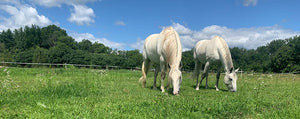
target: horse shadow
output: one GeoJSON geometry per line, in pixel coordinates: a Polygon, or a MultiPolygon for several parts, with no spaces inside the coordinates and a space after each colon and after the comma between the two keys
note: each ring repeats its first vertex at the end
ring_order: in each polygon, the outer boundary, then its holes
{"type": "MultiPolygon", "coordinates": [[[[200,84],[199,89],[199,90],[203,89],[216,90],[216,88],[214,87],[209,87],[209,85],[207,89],[205,86],[201,86],[200,84]]],[[[220,89],[219,87],[219,91],[227,92],[229,90],[224,89],[220,89]]],[[[195,91],[196,89],[196,85],[192,85],[189,87],[192,87],[195,91]]]]}
{"type": "MultiPolygon", "coordinates": [[[[173,88],[172,87],[168,88],[165,87],[165,93],[172,95],[173,95],[173,88]]],[[[199,90],[208,90],[206,89],[211,90],[215,90],[215,87],[210,87],[206,88],[205,86],[201,86],[200,85],[199,90]]],[[[160,92],[161,92],[160,86],[158,86],[155,88],[152,87],[154,86],[149,86],[148,89],[153,90],[160,92]]],[[[226,92],[228,92],[228,90],[224,89],[220,89],[219,87],[219,91],[226,92]]],[[[190,85],[190,87],[194,89],[196,92],[195,88],[196,90],[196,86],[194,85],[190,85]]]]}
{"type": "MultiPolygon", "coordinates": [[[[172,87],[166,88],[165,86],[165,92],[163,93],[172,94],[173,96],[173,88],[172,87]]],[[[151,87],[148,87],[148,89],[157,91],[161,92],[160,86],[156,86],[156,88],[153,88],[153,86],[149,86],[151,87]]]]}

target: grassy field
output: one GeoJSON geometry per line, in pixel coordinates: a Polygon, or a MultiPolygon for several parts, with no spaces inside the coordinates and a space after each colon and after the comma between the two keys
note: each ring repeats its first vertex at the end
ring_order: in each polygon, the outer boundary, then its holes
{"type": "MultiPolygon", "coordinates": [[[[195,81],[190,79],[190,73],[184,73],[180,96],[173,96],[171,93],[172,89],[169,89],[167,93],[162,93],[158,90],[152,90],[153,76],[152,72],[148,75],[147,88],[141,88],[141,84],[138,81],[141,75],[141,71],[115,70],[77,69],[72,67],[67,69],[61,68],[54,69],[46,68],[0,68],[0,118],[94,118],[192,118],[289,118],[300,118],[300,75],[286,74],[247,74],[239,75],[238,85],[238,92],[234,93],[228,91],[222,80],[220,82],[220,91],[216,92],[214,88],[215,80],[215,74],[210,74],[209,79],[209,89],[204,89],[204,82],[198,91],[195,90],[195,81]]],[[[224,75],[223,73],[220,78],[223,79],[224,75]]]]}

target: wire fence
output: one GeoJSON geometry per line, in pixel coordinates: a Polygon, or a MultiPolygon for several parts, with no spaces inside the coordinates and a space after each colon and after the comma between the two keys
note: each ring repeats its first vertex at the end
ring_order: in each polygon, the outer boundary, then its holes
{"type": "Polygon", "coordinates": [[[1,65],[4,66],[10,66],[15,67],[13,66],[19,67],[17,66],[26,67],[32,67],[36,66],[36,67],[40,66],[55,67],[66,67],[70,66],[81,67],[91,68],[108,69],[122,69],[120,68],[124,69],[137,70],[141,70],[141,68],[139,67],[124,67],[126,68],[118,66],[104,65],[94,65],[78,64],[69,64],[63,63],[65,64],[53,63],[32,63],[16,62],[0,62],[1,65]]]}
{"type": "MultiPolygon", "coordinates": [[[[119,69],[136,70],[141,70],[141,67],[122,67],[118,66],[104,65],[95,65],[77,64],[69,64],[63,63],[65,64],[55,63],[33,63],[15,62],[6,62],[2,61],[1,63],[0,61],[0,67],[2,66],[19,67],[44,67],[42,66],[53,68],[58,67],[66,67],[70,66],[81,67],[89,68],[102,69],[119,69]]],[[[239,75],[243,75],[243,73],[247,73],[253,74],[257,73],[252,71],[250,72],[246,72],[242,70],[240,70],[237,72],[241,74],[239,75]]],[[[282,73],[276,73],[279,74],[300,74],[300,71],[296,71],[298,72],[282,73]]],[[[185,69],[181,69],[182,71],[187,72],[193,72],[193,70],[185,69]]],[[[150,69],[150,71],[154,71],[154,69],[150,69]]],[[[217,72],[215,71],[209,71],[215,73],[217,72]]]]}

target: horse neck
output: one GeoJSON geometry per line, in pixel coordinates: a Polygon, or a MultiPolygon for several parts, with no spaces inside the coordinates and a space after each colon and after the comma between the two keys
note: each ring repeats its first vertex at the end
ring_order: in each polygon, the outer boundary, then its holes
{"type": "Polygon", "coordinates": [[[178,69],[178,71],[180,66],[179,65],[181,64],[172,64],[174,65],[170,65],[170,69],[174,70],[172,69],[178,69]]]}
{"type": "Polygon", "coordinates": [[[219,50],[219,53],[221,60],[222,63],[226,72],[229,72],[232,67],[233,69],[232,57],[231,59],[231,54],[228,47],[226,43],[224,45],[224,41],[221,46],[218,50],[219,50]]]}
{"type": "MultiPolygon", "coordinates": [[[[179,66],[181,61],[182,53],[182,49],[180,39],[178,33],[171,27],[166,28],[168,29],[168,30],[160,34],[162,34],[164,38],[164,40],[169,40],[167,43],[173,43],[171,44],[175,47],[168,47],[173,49],[171,49],[166,51],[168,56],[166,57],[171,58],[167,60],[173,60],[171,61],[167,61],[171,64],[169,64],[171,68],[173,67],[177,67],[177,70],[179,66]]],[[[165,43],[167,42],[165,41],[163,42],[165,43]]]]}

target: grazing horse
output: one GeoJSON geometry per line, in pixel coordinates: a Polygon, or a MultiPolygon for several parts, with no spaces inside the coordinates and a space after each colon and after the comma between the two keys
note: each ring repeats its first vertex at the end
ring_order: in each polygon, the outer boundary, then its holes
{"type": "Polygon", "coordinates": [[[182,49],[180,39],[178,33],[172,28],[174,27],[167,27],[159,34],[153,34],[147,37],[144,44],[143,53],[143,57],[142,72],[143,76],[140,78],[140,82],[141,80],[144,88],[146,85],[146,76],[150,66],[153,63],[159,64],[159,66],[155,67],[154,81],[153,88],[156,89],[156,78],[158,74],[158,70],[162,71],[161,72],[161,91],[165,93],[164,84],[164,80],[168,66],[170,68],[168,77],[168,81],[172,81],[173,87],[173,94],[175,95],[179,95],[179,91],[182,80],[182,75],[180,70],[180,66],[182,54],[182,49]]]}
{"type": "Polygon", "coordinates": [[[219,90],[218,85],[219,80],[220,76],[220,72],[222,68],[222,64],[224,66],[225,72],[224,82],[229,90],[232,92],[236,92],[237,88],[236,83],[238,78],[236,73],[239,69],[235,70],[234,69],[230,52],[227,44],[224,39],[218,36],[216,36],[210,40],[202,40],[198,42],[197,43],[193,49],[193,55],[195,63],[195,70],[193,76],[196,76],[197,80],[196,86],[196,90],[199,90],[199,86],[201,85],[203,79],[206,77],[206,88],[208,87],[207,83],[208,77],[208,73],[209,65],[212,63],[216,63],[220,66],[219,67],[216,78],[216,83],[215,87],[217,91],[219,90]],[[200,75],[200,69],[201,67],[200,62],[204,63],[205,61],[205,66],[201,79],[200,83],[198,83],[199,73],[200,75]]]}

